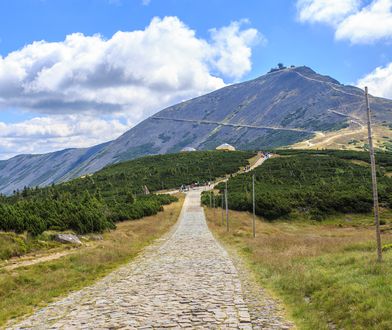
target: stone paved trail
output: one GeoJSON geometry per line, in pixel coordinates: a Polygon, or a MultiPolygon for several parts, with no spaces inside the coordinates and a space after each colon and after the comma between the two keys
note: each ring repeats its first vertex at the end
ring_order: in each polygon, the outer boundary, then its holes
{"type": "MultiPolygon", "coordinates": [[[[241,282],[236,269],[228,254],[211,234],[206,224],[203,210],[200,206],[200,191],[190,191],[186,197],[178,225],[174,232],[148,249],[132,262],[109,275],[95,284],[75,293],[44,308],[17,325],[10,325],[9,329],[156,329],[162,328],[237,329],[262,328],[251,323],[251,316],[242,292],[241,282]]],[[[274,318],[267,327],[265,322],[263,328],[276,329],[288,329],[287,325],[274,318]]]]}

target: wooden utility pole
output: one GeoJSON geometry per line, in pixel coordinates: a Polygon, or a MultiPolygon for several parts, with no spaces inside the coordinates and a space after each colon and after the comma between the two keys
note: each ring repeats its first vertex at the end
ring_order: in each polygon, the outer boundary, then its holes
{"type": "Polygon", "coordinates": [[[224,224],[224,194],[225,193],[221,194],[221,215],[222,213],[221,222],[222,227],[224,224]]]}
{"type": "Polygon", "coordinates": [[[376,168],[374,151],[372,135],[371,118],[371,113],[369,104],[368,89],[369,88],[365,87],[365,95],[367,114],[368,137],[370,158],[371,162],[371,169],[372,185],[374,208],[374,212],[376,232],[377,247],[377,251],[378,261],[381,262],[382,260],[382,249],[380,229],[379,212],[378,196],[377,185],[376,168]]]}
{"type": "Polygon", "coordinates": [[[256,235],[255,220],[255,176],[253,173],[252,180],[252,192],[253,210],[253,215],[252,224],[253,235],[254,239],[256,235]]]}
{"type": "Polygon", "coordinates": [[[226,227],[228,233],[229,230],[229,222],[228,205],[228,195],[227,180],[225,183],[225,199],[226,215],[226,227]]]}
{"type": "Polygon", "coordinates": [[[214,219],[215,221],[216,210],[215,195],[212,190],[211,194],[212,192],[213,200],[213,211],[214,219]]]}

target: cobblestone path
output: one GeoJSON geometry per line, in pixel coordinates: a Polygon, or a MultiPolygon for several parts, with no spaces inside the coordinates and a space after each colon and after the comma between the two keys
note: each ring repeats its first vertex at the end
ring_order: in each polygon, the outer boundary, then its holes
{"type": "MultiPolygon", "coordinates": [[[[9,328],[12,329],[134,329],[181,328],[185,327],[204,329],[252,329],[251,317],[242,293],[241,284],[238,274],[228,254],[214,238],[207,227],[203,210],[200,206],[200,191],[191,191],[187,194],[177,227],[173,233],[151,247],[132,262],[112,273],[95,284],[75,293],[44,308],[20,323],[9,328]]],[[[284,328],[275,323],[273,329],[284,328]]]]}

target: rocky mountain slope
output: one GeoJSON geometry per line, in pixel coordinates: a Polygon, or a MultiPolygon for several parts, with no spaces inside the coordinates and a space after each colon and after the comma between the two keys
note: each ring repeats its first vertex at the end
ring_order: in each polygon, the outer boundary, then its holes
{"type": "MultiPolygon", "coordinates": [[[[253,80],[229,86],[200,97],[166,108],[132,128],[117,139],[94,147],[82,149],[69,149],[42,155],[20,155],[8,160],[0,161],[0,191],[8,194],[25,186],[45,185],[66,180],[99,170],[106,165],[148,154],[154,154],[176,152],[187,146],[199,149],[211,149],[224,142],[229,143],[240,149],[257,149],[289,145],[327,132],[349,127],[357,128],[363,126],[366,118],[363,91],[355,87],[342,85],[331,77],[321,75],[304,66],[285,69],[269,73],[253,80]]],[[[370,97],[375,123],[392,123],[392,100],[370,97]]]]}

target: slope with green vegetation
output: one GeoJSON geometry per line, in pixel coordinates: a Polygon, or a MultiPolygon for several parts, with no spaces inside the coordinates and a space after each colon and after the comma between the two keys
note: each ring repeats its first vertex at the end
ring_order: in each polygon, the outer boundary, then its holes
{"type": "Polygon", "coordinates": [[[168,195],[142,194],[145,186],[152,192],[162,189],[178,187],[182,184],[187,184],[193,182],[206,182],[229,173],[235,172],[242,166],[248,164],[248,160],[255,153],[247,152],[232,152],[206,151],[198,152],[150,156],[110,166],[92,175],[88,175],[65,183],[44,188],[25,189],[9,197],[2,196],[0,203],[0,230],[7,231],[14,231],[18,233],[26,231],[34,235],[38,235],[47,229],[60,230],[70,229],[78,233],[101,232],[106,229],[114,228],[114,222],[129,219],[135,219],[155,214],[162,209],[162,205],[176,201],[175,197],[168,195]]]}
{"type": "MultiPolygon", "coordinates": [[[[275,152],[281,156],[268,160],[254,171],[231,178],[228,182],[228,203],[230,209],[242,211],[252,211],[252,175],[255,174],[256,208],[256,214],[271,220],[301,213],[307,214],[312,219],[321,220],[329,215],[339,213],[369,213],[372,208],[371,182],[368,153],[364,152],[333,151],[304,151],[287,150],[275,152]]],[[[392,155],[387,153],[377,154],[378,168],[378,184],[380,201],[382,206],[388,208],[392,208],[392,179],[385,175],[392,166],[392,155]]],[[[217,187],[223,191],[223,183],[217,187]]],[[[208,198],[204,196],[204,202],[208,202],[208,198]]]]}
{"type": "MultiPolygon", "coordinates": [[[[392,153],[376,153],[378,183],[381,207],[381,227],[383,247],[383,263],[377,263],[376,247],[373,224],[370,161],[368,152],[328,150],[274,150],[275,156],[253,171],[230,178],[228,182],[229,224],[228,233],[221,212],[205,209],[210,228],[227,246],[235,249],[245,260],[263,288],[269,289],[282,300],[298,327],[302,329],[392,329],[391,308],[392,294],[391,290],[392,240],[392,181],[390,177],[392,166],[392,153]],[[256,177],[256,212],[260,217],[256,222],[256,239],[252,234],[252,174],[256,177]]],[[[209,205],[209,193],[203,193],[203,203],[209,205]]],[[[221,193],[224,187],[221,183],[218,187],[221,193]]],[[[215,195],[217,202],[221,196],[215,195]]]]}
{"type": "MultiPolygon", "coordinates": [[[[362,161],[366,163],[370,164],[370,159],[369,152],[365,151],[341,150],[326,149],[324,150],[305,150],[285,149],[280,150],[275,150],[274,153],[283,156],[287,156],[298,155],[296,156],[304,155],[302,156],[311,155],[318,155],[333,156],[340,159],[354,161],[362,161]]],[[[388,152],[376,152],[376,161],[380,171],[384,174],[386,170],[387,172],[392,171],[392,153],[388,152]]]]}

